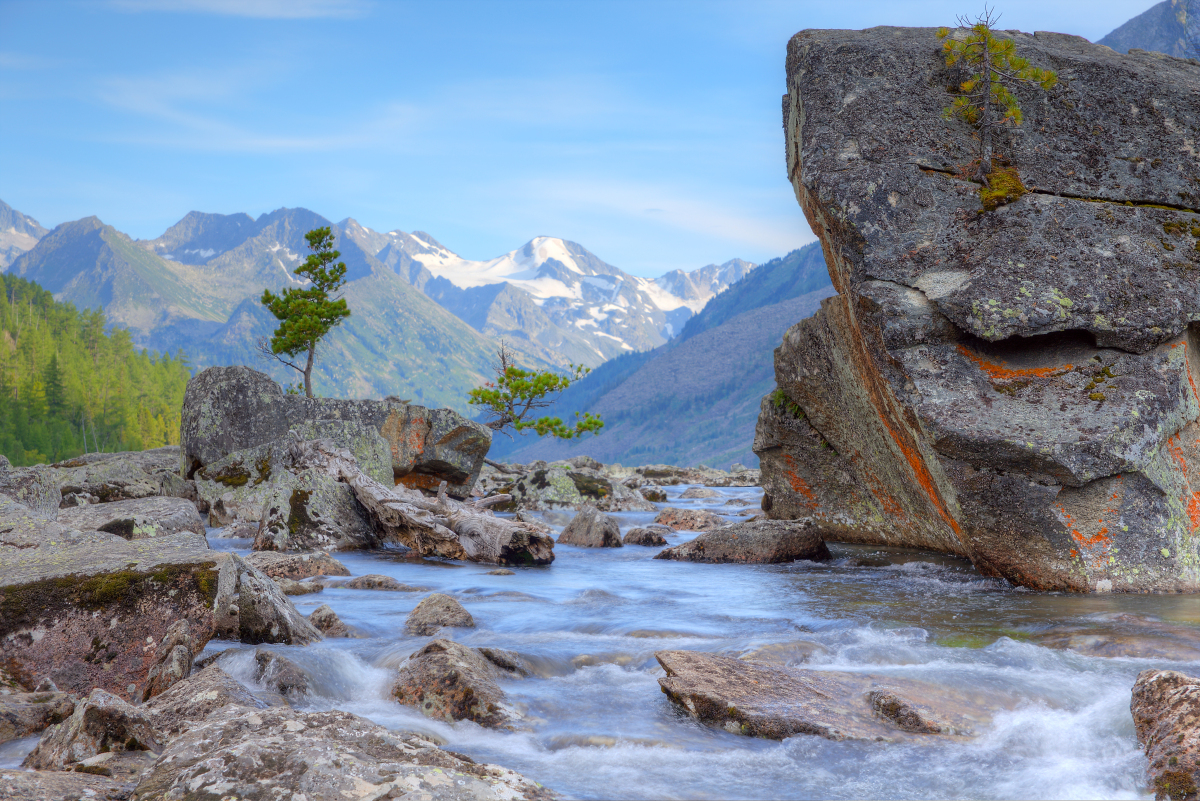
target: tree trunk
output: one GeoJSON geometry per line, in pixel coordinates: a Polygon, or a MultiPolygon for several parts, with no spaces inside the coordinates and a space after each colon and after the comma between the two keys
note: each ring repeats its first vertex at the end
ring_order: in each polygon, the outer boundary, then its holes
{"type": "Polygon", "coordinates": [[[981,141],[979,169],[977,173],[977,179],[986,186],[988,181],[987,176],[991,172],[993,148],[992,137],[994,125],[991,94],[992,82],[991,56],[989,46],[990,35],[983,43],[982,70],[983,101],[981,111],[979,128],[981,141]]]}
{"type": "Polygon", "coordinates": [[[303,372],[305,393],[307,398],[314,398],[311,385],[311,373],[314,365],[316,344],[314,343],[309,346],[306,366],[303,372]]]}
{"type": "Polygon", "coordinates": [[[522,523],[496,516],[485,507],[511,499],[502,497],[481,499],[473,503],[463,503],[447,498],[428,498],[419,491],[400,486],[386,487],[362,472],[353,456],[346,450],[338,448],[329,439],[294,443],[289,452],[294,467],[318,469],[347,484],[368,513],[384,540],[401,544],[423,555],[506,565],[544,565],[553,562],[553,539],[522,523]]]}

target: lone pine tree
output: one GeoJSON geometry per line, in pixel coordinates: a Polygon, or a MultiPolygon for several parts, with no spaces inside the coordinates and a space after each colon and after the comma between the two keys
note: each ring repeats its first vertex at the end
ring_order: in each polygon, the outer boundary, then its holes
{"type": "Polygon", "coordinates": [[[521,369],[513,363],[512,353],[502,341],[498,351],[498,363],[495,368],[496,379],[470,391],[468,404],[483,406],[493,418],[484,424],[496,431],[506,431],[510,427],[522,434],[531,430],[542,436],[549,434],[564,440],[578,438],[589,432],[596,433],[605,425],[593,412],[575,413],[576,421],[571,426],[558,417],[545,416],[533,418],[535,412],[550,406],[564,390],[590,372],[590,368],[572,364],[572,374],[564,375],[548,371],[521,369]]]}
{"type": "Polygon", "coordinates": [[[1017,55],[1013,39],[996,37],[993,27],[999,18],[986,6],[984,12],[973,21],[959,17],[958,31],[966,31],[964,36],[953,35],[950,29],[944,27],[937,30],[937,37],[943,40],[943,53],[947,66],[958,66],[970,75],[958,87],[959,95],[942,114],[948,120],[960,118],[977,128],[979,135],[979,164],[974,178],[987,186],[994,156],[993,139],[996,130],[1005,125],[1021,125],[1023,117],[1019,101],[1011,89],[1019,85],[1039,86],[1047,91],[1057,83],[1057,74],[1052,71],[1031,66],[1026,59],[1017,55]]]}
{"type": "Polygon", "coordinates": [[[346,301],[335,294],[345,283],[346,264],[335,261],[342,255],[334,247],[334,238],[329,227],[313,229],[304,236],[312,252],[295,272],[312,282],[308,288],[285,288],[280,296],[265,290],[260,301],[281,323],[270,339],[258,343],[264,357],[275,359],[302,374],[305,396],[313,397],[311,378],[318,343],[326,334],[351,314],[346,301]],[[300,355],[306,356],[303,368],[293,360],[300,355]]]}

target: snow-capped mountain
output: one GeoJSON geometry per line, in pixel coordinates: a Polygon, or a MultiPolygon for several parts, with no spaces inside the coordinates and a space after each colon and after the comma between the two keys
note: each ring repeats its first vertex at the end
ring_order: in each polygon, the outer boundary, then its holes
{"type": "Polygon", "coordinates": [[[683,323],[713,297],[755,266],[739,259],[690,272],[676,271],[656,280],[632,276],[607,263],[576,243],[552,237],[537,237],[520,248],[490,260],[475,261],[462,258],[423,232],[378,234],[349,219],[339,224],[344,236],[365,247],[378,247],[375,257],[484,333],[504,338],[544,360],[559,363],[570,361],[594,366],[625,351],[653,349],[680,331],[683,323]]]}

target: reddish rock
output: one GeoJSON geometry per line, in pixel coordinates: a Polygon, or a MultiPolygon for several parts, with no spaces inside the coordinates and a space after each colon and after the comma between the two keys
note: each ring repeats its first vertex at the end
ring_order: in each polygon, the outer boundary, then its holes
{"type": "Polygon", "coordinates": [[[1200,787],[1200,715],[1200,679],[1176,671],[1164,670],[1148,670],[1140,673],[1132,690],[1131,709],[1137,737],[1149,761],[1147,777],[1159,801],[1196,801],[1200,787]]]}
{"type": "Polygon", "coordinates": [[[659,513],[653,523],[667,526],[673,530],[707,531],[729,523],[727,519],[706,510],[672,508],[668,508],[659,513]]]}
{"type": "Polygon", "coordinates": [[[753,520],[726,525],[703,533],[689,541],[665,550],[656,555],[655,559],[717,563],[780,563],[801,560],[825,561],[830,555],[816,528],[807,522],[792,521],[753,520]]]}
{"type": "Polygon", "coordinates": [[[319,576],[351,576],[350,571],[344,564],[327,553],[318,551],[307,553],[264,551],[254,551],[245,557],[246,562],[257,568],[270,577],[277,580],[283,578],[297,580],[319,576]]]}
{"type": "Polygon", "coordinates": [[[391,693],[400,703],[417,707],[425,716],[450,722],[457,720],[470,720],[488,727],[509,728],[515,716],[514,711],[504,703],[505,695],[494,680],[505,672],[478,650],[448,640],[437,639],[413,654],[399,670],[391,693]]]}

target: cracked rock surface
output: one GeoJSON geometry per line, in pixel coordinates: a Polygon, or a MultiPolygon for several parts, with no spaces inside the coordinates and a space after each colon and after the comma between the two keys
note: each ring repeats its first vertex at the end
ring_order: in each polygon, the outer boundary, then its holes
{"type": "Polygon", "coordinates": [[[962,178],[975,154],[971,128],[939,116],[958,77],[944,65],[933,29],[877,28],[863,31],[802,31],[789,44],[783,109],[788,173],[803,211],[822,243],[837,295],[787,332],[775,356],[778,392],[763,401],[754,447],[763,463],[764,509],[771,518],[809,520],[826,540],[925,548],[969,557],[983,573],[1036,589],[1078,592],[1200,590],[1200,496],[1190,476],[1200,465],[1200,340],[1200,166],[1194,150],[1200,72],[1189,62],[1146,53],[1123,55],[1064,34],[1005,32],[1031,64],[1057,70],[1061,84],[1053,90],[1019,90],[1026,123],[998,140],[997,149],[1029,191],[992,211],[983,210],[978,185],[962,178]]]}

